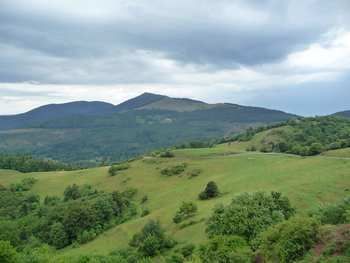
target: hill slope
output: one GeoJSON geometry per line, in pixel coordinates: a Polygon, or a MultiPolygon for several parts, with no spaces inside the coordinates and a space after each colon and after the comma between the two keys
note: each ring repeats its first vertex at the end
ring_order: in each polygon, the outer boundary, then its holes
{"type": "Polygon", "coordinates": [[[94,165],[104,160],[123,160],[150,150],[196,140],[222,137],[224,134],[240,132],[248,127],[283,121],[296,116],[279,111],[229,104],[207,104],[203,102],[186,99],[178,99],[154,94],[147,93],[116,106],[98,102],[76,102],[68,104],[44,106],[27,113],[20,115],[0,117],[0,151],[8,153],[28,153],[41,157],[50,158],[62,161],[94,165]]]}
{"type": "Polygon", "coordinates": [[[109,192],[116,190],[122,191],[132,188],[138,189],[136,198],[141,208],[149,208],[150,214],[144,217],[137,217],[111,229],[100,235],[96,239],[76,248],[71,247],[59,252],[59,255],[72,256],[82,254],[107,254],[117,249],[125,248],[134,233],[139,231],[146,222],[151,219],[158,219],[167,232],[179,242],[179,246],[190,243],[199,244],[206,240],[205,227],[205,222],[211,213],[214,206],[221,203],[228,204],[234,196],[242,192],[269,191],[279,191],[288,196],[300,214],[304,214],[324,203],[337,201],[348,195],[347,191],[350,187],[350,159],[337,159],[320,156],[303,158],[281,154],[246,153],[241,151],[245,146],[245,142],[219,145],[213,148],[175,150],[175,158],[163,158],[147,156],[129,163],[130,168],[113,177],[108,175],[108,167],[104,167],[70,172],[58,172],[23,174],[4,170],[0,171],[0,183],[7,187],[12,183],[18,183],[21,179],[33,177],[39,180],[34,185],[30,192],[38,194],[43,198],[47,195],[54,196],[62,196],[66,187],[75,183],[79,185],[90,184],[95,188],[109,192]],[[198,215],[183,223],[194,222],[186,226],[182,227],[173,223],[172,218],[182,201],[194,201],[198,207],[198,215]],[[198,193],[202,191],[208,181],[215,181],[223,195],[216,199],[205,201],[198,201],[198,193]],[[183,163],[187,164],[184,172],[177,176],[165,176],[160,173],[161,169],[183,163]],[[188,175],[195,169],[200,169],[200,174],[194,177],[188,175]],[[147,194],[147,201],[142,201],[147,194]]]}
{"type": "Polygon", "coordinates": [[[333,115],[343,117],[350,118],[350,111],[343,111],[341,112],[336,113],[333,115]]]}

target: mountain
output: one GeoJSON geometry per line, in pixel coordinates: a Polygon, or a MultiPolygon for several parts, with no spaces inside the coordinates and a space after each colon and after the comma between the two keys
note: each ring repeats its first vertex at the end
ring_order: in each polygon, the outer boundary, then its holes
{"type": "Polygon", "coordinates": [[[337,116],[343,117],[350,118],[350,110],[348,111],[344,111],[335,113],[334,115],[337,116]]]}
{"type": "Polygon", "coordinates": [[[113,161],[122,160],[158,148],[171,146],[197,140],[206,140],[240,132],[249,127],[285,121],[296,116],[285,112],[261,108],[244,106],[226,103],[208,104],[204,102],[183,98],[173,98],[157,94],[145,93],[144,94],[115,106],[104,102],[76,102],[43,106],[26,113],[17,115],[0,117],[0,151],[11,153],[29,153],[39,157],[50,158],[61,161],[94,164],[105,159],[113,161]]]}
{"type": "Polygon", "coordinates": [[[15,115],[9,116],[0,116],[0,129],[11,129],[34,125],[49,120],[53,121],[55,120],[73,116],[77,115],[86,116],[96,116],[100,115],[109,114],[114,111],[114,105],[108,103],[95,101],[97,102],[75,101],[77,102],[72,102],[60,104],[51,104],[43,106],[37,108],[22,114],[15,115]]]}

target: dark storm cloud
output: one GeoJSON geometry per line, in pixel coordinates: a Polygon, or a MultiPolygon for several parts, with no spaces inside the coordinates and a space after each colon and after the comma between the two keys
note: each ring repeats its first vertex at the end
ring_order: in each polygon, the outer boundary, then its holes
{"type": "Polygon", "coordinates": [[[167,1],[135,1],[130,4],[126,1],[99,1],[102,10],[94,10],[96,1],[57,1],[58,5],[44,5],[44,1],[3,0],[0,4],[0,82],[36,81],[46,83],[113,83],[172,82],[162,76],[159,68],[153,66],[152,55],[144,56],[136,52],[144,50],[160,54],[181,64],[207,65],[209,69],[216,70],[234,68],[240,65],[254,66],[283,60],[289,53],[304,48],[309,44],[318,40],[321,35],[334,27],[348,25],[347,16],[349,9],[349,1],[175,1],[171,3],[167,1]]]}

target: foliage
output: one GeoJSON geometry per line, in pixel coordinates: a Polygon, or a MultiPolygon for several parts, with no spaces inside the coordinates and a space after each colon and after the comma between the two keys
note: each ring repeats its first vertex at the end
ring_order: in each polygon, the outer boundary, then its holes
{"type": "Polygon", "coordinates": [[[312,246],[316,242],[319,229],[319,226],[316,220],[311,218],[307,218],[295,217],[271,227],[261,234],[259,238],[260,245],[259,250],[266,260],[270,262],[282,262],[280,263],[294,262],[299,259],[301,259],[312,246]]]}
{"type": "Polygon", "coordinates": [[[166,152],[162,152],[160,155],[161,158],[173,158],[175,156],[173,152],[169,151],[164,151],[166,152]]]}
{"type": "Polygon", "coordinates": [[[198,209],[195,203],[191,202],[182,202],[182,204],[179,209],[176,213],[173,219],[174,223],[178,224],[187,219],[194,216],[196,213],[198,209]]]}
{"type": "Polygon", "coordinates": [[[244,239],[240,237],[236,236],[214,236],[207,244],[200,247],[200,253],[199,251],[200,258],[203,263],[209,263],[213,262],[222,263],[247,263],[252,262],[253,255],[251,250],[244,239]]]}
{"type": "Polygon", "coordinates": [[[116,192],[110,193],[98,192],[87,185],[79,186],[73,185],[66,188],[64,201],[56,198],[51,199],[46,196],[44,204],[40,204],[38,196],[24,192],[14,192],[5,188],[0,191],[0,229],[0,239],[9,241],[18,248],[27,245],[33,240],[38,240],[38,242],[46,243],[57,248],[63,248],[75,242],[85,243],[93,239],[99,234],[113,225],[123,222],[136,214],[136,210],[130,196],[133,196],[128,192],[116,192]]]}
{"type": "Polygon", "coordinates": [[[5,263],[15,263],[17,262],[17,258],[18,256],[16,250],[11,246],[10,242],[6,241],[1,241],[0,239],[0,262],[5,263]]]}
{"type": "Polygon", "coordinates": [[[176,165],[162,169],[161,172],[162,175],[171,176],[178,175],[184,172],[187,166],[187,164],[185,163],[177,165],[176,165]]]}
{"type": "Polygon", "coordinates": [[[38,180],[32,177],[28,177],[30,178],[24,178],[20,183],[12,184],[10,186],[10,190],[16,192],[25,191],[29,191],[37,181],[38,180]]]}
{"type": "Polygon", "coordinates": [[[66,170],[71,170],[75,167],[68,165],[55,161],[49,160],[34,159],[31,155],[10,155],[0,154],[0,169],[7,169],[16,170],[24,173],[35,172],[53,171],[66,170]]]}
{"type": "Polygon", "coordinates": [[[246,193],[240,194],[232,200],[231,204],[225,207],[221,206],[216,207],[211,217],[209,218],[206,230],[209,236],[222,235],[237,235],[242,237],[251,242],[257,235],[269,226],[277,223],[285,219],[287,219],[294,214],[294,210],[291,206],[288,199],[286,197],[282,197],[280,193],[273,192],[270,194],[263,192],[257,192],[252,194],[246,193]]]}
{"type": "Polygon", "coordinates": [[[119,171],[126,170],[130,168],[130,165],[126,163],[122,163],[122,164],[113,165],[109,168],[108,172],[110,176],[115,176],[119,171]]]}
{"type": "Polygon", "coordinates": [[[317,117],[313,118],[303,118],[290,120],[282,124],[272,126],[260,127],[255,129],[251,128],[244,133],[234,138],[233,140],[240,141],[245,141],[252,140],[254,136],[261,132],[266,131],[263,137],[260,141],[260,145],[251,145],[247,148],[250,150],[257,149],[263,152],[278,152],[296,154],[306,156],[316,155],[325,151],[343,148],[350,147],[350,120],[336,117],[317,117]]]}
{"type": "Polygon", "coordinates": [[[341,224],[350,223],[350,196],[346,198],[339,202],[334,204],[330,204],[319,208],[319,210],[313,215],[316,217],[320,220],[322,224],[341,224]]]}
{"type": "Polygon", "coordinates": [[[160,253],[165,250],[172,248],[176,244],[173,240],[165,235],[164,231],[160,225],[157,221],[150,220],[143,228],[140,233],[135,234],[129,244],[131,247],[135,247],[142,255],[146,256],[150,256],[152,257],[160,253]]]}
{"type": "Polygon", "coordinates": [[[199,199],[201,200],[205,200],[217,197],[220,193],[218,187],[216,183],[212,181],[210,181],[206,186],[205,190],[199,194],[199,199]]]}

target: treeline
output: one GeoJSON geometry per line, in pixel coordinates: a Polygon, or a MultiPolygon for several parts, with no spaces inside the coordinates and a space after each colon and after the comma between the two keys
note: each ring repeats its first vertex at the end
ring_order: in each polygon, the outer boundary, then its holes
{"type": "Polygon", "coordinates": [[[249,141],[258,133],[269,130],[259,144],[249,146],[247,150],[254,151],[258,150],[264,152],[278,152],[294,154],[305,156],[310,156],[319,154],[325,151],[350,147],[350,120],[336,117],[317,117],[313,118],[303,118],[290,120],[284,123],[278,124],[271,126],[261,127],[253,129],[253,128],[248,129],[245,133],[238,135],[231,139],[231,141],[249,141]]]}
{"type": "Polygon", "coordinates": [[[77,167],[59,162],[51,160],[36,159],[29,155],[14,155],[0,154],[0,169],[7,169],[16,170],[24,173],[33,172],[59,171],[62,170],[70,170],[77,169],[77,167]]]}

